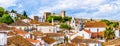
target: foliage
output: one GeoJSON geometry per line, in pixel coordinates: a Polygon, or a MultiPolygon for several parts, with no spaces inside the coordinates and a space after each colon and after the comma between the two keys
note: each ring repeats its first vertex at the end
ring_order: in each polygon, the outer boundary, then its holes
{"type": "Polygon", "coordinates": [[[62,19],[62,17],[60,16],[56,16],[52,15],[48,17],[47,22],[52,22],[52,18],[56,21],[61,21],[62,19]]]}
{"type": "Polygon", "coordinates": [[[109,27],[108,26],[104,32],[104,37],[108,40],[109,39],[113,39],[115,35],[114,32],[113,28],[109,27]]]}
{"type": "Polygon", "coordinates": [[[66,24],[61,24],[60,27],[61,28],[69,30],[71,29],[71,26],[66,24]]]}
{"type": "Polygon", "coordinates": [[[118,27],[119,25],[119,23],[117,22],[112,22],[108,20],[103,19],[105,20],[101,20],[101,21],[106,23],[107,26],[114,27],[118,27]]]}
{"type": "Polygon", "coordinates": [[[105,20],[100,20],[103,22],[105,22],[108,26],[112,23],[110,21],[103,19],[105,20]]]}
{"type": "Polygon", "coordinates": [[[64,22],[69,21],[73,18],[69,17],[65,17],[63,18],[60,16],[50,15],[47,20],[47,22],[52,22],[52,17],[54,20],[55,21],[64,22]]]}
{"type": "Polygon", "coordinates": [[[14,22],[12,18],[11,18],[9,14],[5,14],[0,18],[0,22],[3,23],[10,24],[14,22]]]}
{"type": "Polygon", "coordinates": [[[118,27],[119,25],[119,23],[117,22],[112,22],[112,26],[114,27],[118,27]]]}
{"type": "Polygon", "coordinates": [[[18,12],[12,9],[11,12],[16,13],[18,12]]]}
{"type": "Polygon", "coordinates": [[[26,11],[24,11],[23,14],[23,16],[22,16],[24,19],[28,17],[26,11]]]}
{"type": "Polygon", "coordinates": [[[70,21],[72,18],[73,17],[64,17],[63,19],[62,17],[62,22],[70,21]]]}
{"type": "Polygon", "coordinates": [[[4,8],[0,7],[0,16],[1,18],[4,13],[4,8]]]}

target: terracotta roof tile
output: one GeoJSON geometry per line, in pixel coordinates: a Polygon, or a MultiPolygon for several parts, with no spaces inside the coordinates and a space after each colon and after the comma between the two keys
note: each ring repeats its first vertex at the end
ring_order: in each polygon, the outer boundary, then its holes
{"type": "Polygon", "coordinates": [[[9,30],[13,28],[8,27],[8,25],[4,23],[0,23],[0,30],[9,30]]]}
{"type": "Polygon", "coordinates": [[[21,36],[17,35],[18,36],[15,36],[7,38],[7,41],[8,45],[13,44],[17,46],[34,46],[34,45],[21,36]]]}
{"type": "Polygon", "coordinates": [[[50,23],[46,22],[39,22],[35,20],[33,20],[29,23],[32,24],[37,24],[39,26],[54,26],[50,23]]]}
{"type": "Polygon", "coordinates": [[[58,45],[53,45],[56,46],[77,46],[77,44],[75,43],[63,43],[58,45]]]}
{"type": "Polygon", "coordinates": [[[51,44],[55,42],[57,42],[53,39],[48,37],[42,37],[42,38],[46,43],[51,44]]]}
{"type": "Polygon", "coordinates": [[[85,25],[85,27],[107,27],[106,23],[104,22],[86,22],[85,25]]]}
{"type": "Polygon", "coordinates": [[[104,32],[92,32],[91,35],[92,38],[100,37],[104,37],[104,32]]]}
{"type": "Polygon", "coordinates": [[[40,31],[35,31],[37,32],[32,32],[33,35],[38,36],[42,36],[44,34],[40,31]]]}
{"type": "Polygon", "coordinates": [[[34,43],[38,43],[39,41],[40,40],[35,40],[28,38],[25,39],[28,40],[30,42],[34,43]]]}
{"type": "Polygon", "coordinates": [[[31,25],[20,20],[18,20],[13,23],[9,25],[11,26],[27,26],[31,25]]]}
{"type": "Polygon", "coordinates": [[[81,39],[76,37],[76,39],[75,37],[72,41],[71,39],[71,42],[78,43],[98,43],[99,41],[92,39],[81,39]]]}
{"type": "Polygon", "coordinates": [[[89,34],[91,33],[90,30],[85,30],[87,29],[83,30],[89,34]]]}
{"type": "Polygon", "coordinates": [[[56,33],[45,33],[46,36],[51,37],[57,37],[64,36],[64,34],[56,33]]]}
{"type": "Polygon", "coordinates": [[[20,30],[16,29],[12,31],[15,32],[17,34],[24,35],[29,33],[23,30],[20,30]]]}

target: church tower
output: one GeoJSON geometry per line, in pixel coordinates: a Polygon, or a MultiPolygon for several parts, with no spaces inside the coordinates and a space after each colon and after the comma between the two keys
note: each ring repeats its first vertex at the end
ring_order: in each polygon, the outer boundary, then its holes
{"type": "Polygon", "coordinates": [[[75,19],[76,18],[72,17],[71,22],[71,27],[75,27],[76,23],[75,25],[75,19]]]}
{"type": "Polygon", "coordinates": [[[79,28],[79,29],[81,32],[84,28],[84,23],[82,19],[80,19],[79,28]]]}

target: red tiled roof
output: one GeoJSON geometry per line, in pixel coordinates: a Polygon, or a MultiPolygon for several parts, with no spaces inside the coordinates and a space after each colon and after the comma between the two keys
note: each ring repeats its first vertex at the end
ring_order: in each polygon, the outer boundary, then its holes
{"type": "Polygon", "coordinates": [[[19,34],[24,35],[29,33],[23,30],[19,30],[17,29],[12,31],[16,33],[17,34],[19,34]]]}
{"type": "Polygon", "coordinates": [[[50,23],[46,22],[39,22],[35,20],[33,20],[29,23],[32,24],[37,24],[39,26],[54,26],[50,23]]]}
{"type": "Polygon", "coordinates": [[[42,37],[42,38],[46,43],[51,44],[55,42],[55,40],[51,38],[47,37],[42,37]]]}
{"type": "Polygon", "coordinates": [[[28,40],[30,42],[34,43],[38,43],[39,41],[40,40],[35,40],[28,38],[25,39],[28,40]]]}
{"type": "Polygon", "coordinates": [[[4,23],[0,23],[0,30],[9,30],[13,28],[8,27],[8,25],[4,23]]]}
{"type": "Polygon", "coordinates": [[[100,37],[104,37],[104,32],[92,32],[91,37],[93,38],[100,37]]]}
{"type": "Polygon", "coordinates": [[[87,29],[83,30],[89,34],[91,33],[90,30],[85,30],[87,29]]]}
{"type": "Polygon", "coordinates": [[[99,41],[92,39],[81,39],[76,37],[72,40],[71,41],[71,42],[78,43],[98,43],[99,41]]]}
{"type": "Polygon", "coordinates": [[[51,37],[57,37],[64,36],[64,34],[56,33],[45,33],[46,36],[51,37]]]}
{"type": "Polygon", "coordinates": [[[86,22],[85,25],[85,27],[107,27],[106,23],[104,22],[86,22]]]}
{"type": "Polygon", "coordinates": [[[11,26],[27,26],[31,25],[20,20],[18,20],[13,23],[9,25],[11,26]]]}
{"type": "Polygon", "coordinates": [[[55,45],[53,46],[77,46],[77,44],[75,43],[64,43],[55,45]]]}
{"type": "Polygon", "coordinates": [[[7,40],[8,45],[11,44],[15,44],[15,46],[19,46],[17,45],[22,46],[34,46],[34,45],[21,36],[17,35],[18,36],[8,37],[7,40]]]}

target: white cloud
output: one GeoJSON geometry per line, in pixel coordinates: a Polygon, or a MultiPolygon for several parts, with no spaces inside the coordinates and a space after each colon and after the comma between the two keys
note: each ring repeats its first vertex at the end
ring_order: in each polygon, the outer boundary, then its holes
{"type": "MultiPolygon", "coordinates": [[[[71,15],[73,15],[75,17],[90,18],[100,18],[111,19],[112,17],[112,19],[116,17],[114,16],[119,16],[118,12],[120,12],[120,2],[119,4],[120,1],[118,0],[114,1],[110,0],[56,0],[53,5],[49,6],[47,5],[48,6],[44,6],[40,7],[38,11],[40,11],[36,14],[32,14],[32,15],[36,15],[41,16],[44,14],[42,13],[46,11],[51,12],[63,10],[68,10],[74,11],[78,9],[84,9],[87,10],[83,12],[71,13],[71,15]],[[89,11],[90,9],[92,13],[90,13],[86,12],[89,11]],[[99,11],[97,11],[93,12],[95,11],[92,12],[92,10],[97,10],[99,11]]],[[[67,11],[69,12],[71,11],[67,11]]]]}
{"type": "Polygon", "coordinates": [[[4,7],[5,8],[11,7],[12,6],[16,6],[16,4],[17,0],[0,0],[0,6],[4,7]]]}
{"type": "MultiPolygon", "coordinates": [[[[40,7],[40,9],[39,9],[39,13],[37,14],[35,14],[41,16],[43,14],[43,12],[48,11],[48,12],[56,11],[56,10],[66,10],[66,9],[79,9],[79,8],[84,8],[84,9],[89,8],[89,7],[94,6],[94,7],[102,3],[104,0],[98,0],[96,1],[96,0],[57,0],[57,1],[55,1],[55,4],[51,6],[44,6],[44,7],[40,7]],[[88,7],[88,6],[90,6],[88,7]]],[[[52,2],[51,2],[52,3],[52,2]]]]}

